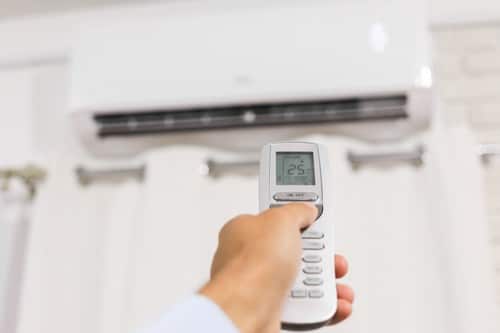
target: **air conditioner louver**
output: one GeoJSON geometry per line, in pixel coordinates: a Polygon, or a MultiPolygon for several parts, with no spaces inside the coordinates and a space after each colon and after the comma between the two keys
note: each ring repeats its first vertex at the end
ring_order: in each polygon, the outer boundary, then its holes
{"type": "Polygon", "coordinates": [[[187,131],[267,126],[313,124],[322,124],[332,122],[338,122],[394,119],[407,117],[407,95],[395,95],[383,97],[347,99],[323,101],[247,105],[243,106],[217,107],[176,110],[169,110],[145,112],[94,114],[94,120],[97,125],[99,137],[111,137],[187,131]]]}

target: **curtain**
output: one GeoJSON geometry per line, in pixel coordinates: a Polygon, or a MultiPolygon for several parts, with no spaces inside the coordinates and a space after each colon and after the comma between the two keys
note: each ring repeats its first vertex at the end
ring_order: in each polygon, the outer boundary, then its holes
{"type": "Polygon", "coordinates": [[[101,327],[110,327],[109,321],[116,316],[109,304],[113,295],[117,295],[114,299],[120,298],[125,291],[121,289],[119,281],[126,273],[119,259],[127,260],[127,255],[120,257],[115,254],[118,246],[120,251],[127,251],[127,232],[134,216],[133,212],[139,186],[133,181],[122,183],[97,182],[86,186],[80,185],[74,171],[76,162],[72,159],[59,158],[45,165],[50,175],[41,189],[33,209],[33,226],[30,238],[26,278],[22,301],[22,309],[19,321],[19,333],[61,333],[70,332],[74,333],[105,332],[101,327]]]}
{"type": "Polygon", "coordinates": [[[9,182],[8,189],[0,190],[0,332],[16,333],[17,329],[20,306],[21,293],[24,279],[26,246],[30,229],[31,215],[31,202],[27,191],[23,184],[15,180],[9,182]]]}

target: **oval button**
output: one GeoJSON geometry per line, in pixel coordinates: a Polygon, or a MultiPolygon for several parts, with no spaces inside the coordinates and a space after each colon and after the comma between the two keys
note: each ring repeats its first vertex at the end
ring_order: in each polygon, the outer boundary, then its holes
{"type": "Polygon", "coordinates": [[[296,289],[291,291],[291,297],[294,298],[304,298],[308,295],[307,294],[306,290],[302,289],[296,289]]]}
{"type": "Polygon", "coordinates": [[[317,255],[306,255],[303,257],[303,261],[306,263],[320,263],[322,259],[321,260],[321,256],[317,255]]]}
{"type": "Polygon", "coordinates": [[[319,290],[312,290],[310,291],[309,292],[309,297],[312,298],[320,298],[324,296],[324,295],[323,291],[319,290]]]}
{"type": "Polygon", "coordinates": [[[302,237],[304,239],[321,239],[325,236],[324,235],[322,232],[313,230],[307,230],[303,232],[302,237]]]}
{"type": "Polygon", "coordinates": [[[305,201],[310,202],[317,201],[319,197],[316,193],[310,192],[281,192],[274,194],[273,199],[276,201],[305,201]]]}
{"type": "Polygon", "coordinates": [[[318,286],[323,284],[323,280],[321,278],[317,277],[308,277],[303,281],[306,286],[318,286]]]}
{"type": "Polygon", "coordinates": [[[303,250],[321,250],[325,247],[323,243],[322,242],[318,242],[306,241],[307,242],[303,242],[303,250]]]}
{"type": "Polygon", "coordinates": [[[305,268],[304,266],[303,272],[306,274],[318,274],[322,273],[322,269],[321,266],[306,266],[305,268]]]}

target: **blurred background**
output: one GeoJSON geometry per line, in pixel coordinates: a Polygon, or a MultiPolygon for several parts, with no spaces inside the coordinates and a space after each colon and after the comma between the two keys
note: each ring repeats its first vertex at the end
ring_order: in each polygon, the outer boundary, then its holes
{"type": "Polygon", "coordinates": [[[337,251],[349,258],[351,271],[346,280],[355,287],[357,297],[353,316],[343,324],[322,331],[351,333],[372,332],[500,332],[500,101],[500,2],[492,0],[452,1],[371,0],[253,1],[0,0],[0,197],[0,333],[132,332],[158,318],[168,307],[198,289],[207,278],[219,228],[234,214],[258,212],[258,152],[264,143],[281,140],[312,140],[325,144],[329,150],[334,189],[337,251]]]}

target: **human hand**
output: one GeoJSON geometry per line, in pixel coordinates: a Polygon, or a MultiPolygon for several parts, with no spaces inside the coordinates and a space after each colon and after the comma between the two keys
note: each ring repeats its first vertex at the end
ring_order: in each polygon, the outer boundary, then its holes
{"type": "MultiPolygon", "coordinates": [[[[283,207],[270,209],[258,215],[242,215],[233,219],[224,226],[219,235],[219,245],[213,260],[211,272],[211,280],[199,291],[220,306],[243,333],[265,332],[278,332],[280,328],[280,318],[282,306],[298,272],[302,253],[301,230],[313,223],[317,215],[315,206],[302,204],[290,204],[283,207]]],[[[347,285],[337,284],[338,308],[330,323],[335,324],[347,318],[352,311],[353,291],[347,285]]],[[[347,261],[341,256],[335,256],[336,277],[340,278],[347,274],[348,268],[347,261]]]]}

